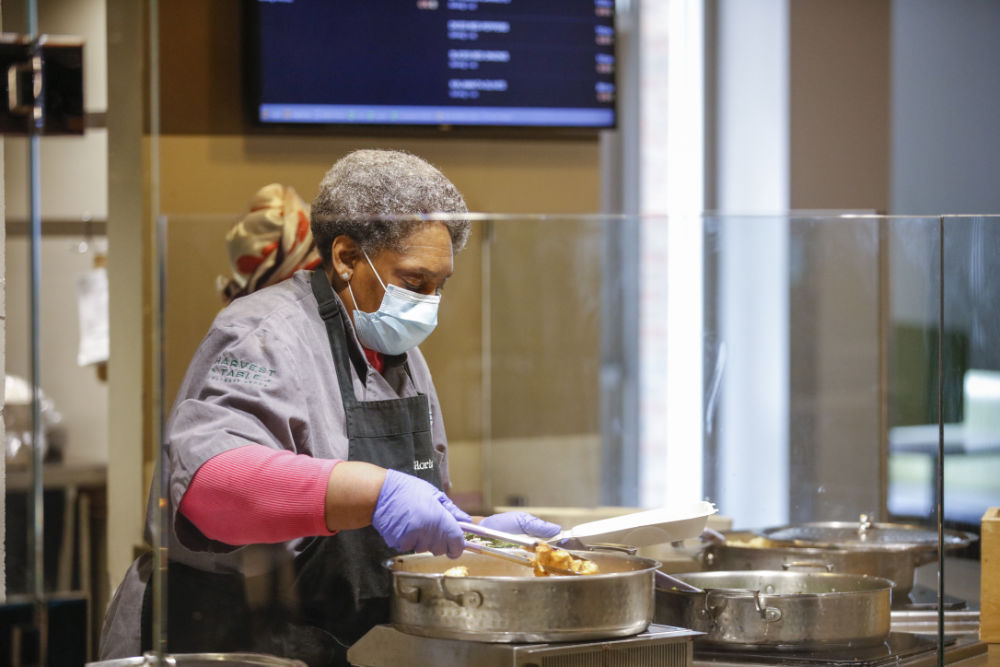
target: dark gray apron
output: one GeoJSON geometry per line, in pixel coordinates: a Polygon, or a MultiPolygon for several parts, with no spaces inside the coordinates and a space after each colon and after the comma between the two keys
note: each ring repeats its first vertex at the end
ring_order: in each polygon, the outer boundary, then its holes
{"type": "MultiPolygon", "coordinates": [[[[334,536],[303,539],[287,584],[280,573],[250,578],[206,572],[177,563],[170,563],[168,575],[168,648],[171,652],[256,651],[301,659],[311,665],[347,665],[346,649],[375,625],[388,621],[391,575],[381,564],[396,554],[371,526],[360,529],[341,531],[334,536]]],[[[360,350],[349,338],[351,323],[346,319],[323,270],[317,268],[310,279],[328,335],[345,412],[350,461],[362,461],[420,477],[441,489],[441,477],[437,465],[427,470],[415,462],[437,459],[431,437],[429,400],[424,394],[405,398],[361,402],[355,396],[350,368],[352,363],[364,384],[369,367],[360,350]]],[[[151,585],[147,585],[143,608],[143,651],[150,646],[151,585]]]]}

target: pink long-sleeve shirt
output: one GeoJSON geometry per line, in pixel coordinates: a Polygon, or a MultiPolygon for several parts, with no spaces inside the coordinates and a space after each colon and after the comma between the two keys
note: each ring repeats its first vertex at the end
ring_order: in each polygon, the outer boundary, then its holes
{"type": "Polygon", "coordinates": [[[342,460],[317,458],[255,444],[249,444],[219,454],[206,461],[196,472],[180,503],[179,511],[208,538],[232,545],[259,543],[276,543],[302,537],[334,534],[327,529],[325,518],[325,499],[330,472],[342,460]]]}

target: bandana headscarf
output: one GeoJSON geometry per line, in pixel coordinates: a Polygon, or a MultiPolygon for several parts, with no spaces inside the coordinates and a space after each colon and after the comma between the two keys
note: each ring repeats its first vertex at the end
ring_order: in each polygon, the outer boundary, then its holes
{"type": "Polygon", "coordinates": [[[219,287],[226,302],[284,280],[300,269],[312,269],[319,265],[321,260],[316,250],[310,227],[308,207],[292,188],[275,183],[261,188],[254,197],[249,214],[227,233],[226,239],[233,276],[229,279],[219,276],[219,287]]]}

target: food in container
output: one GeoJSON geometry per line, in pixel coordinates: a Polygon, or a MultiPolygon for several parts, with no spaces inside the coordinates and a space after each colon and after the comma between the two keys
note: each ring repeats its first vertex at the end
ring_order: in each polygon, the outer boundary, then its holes
{"type": "Polygon", "coordinates": [[[466,552],[457,560],[425,553],[399,556],[384,563],[392,571],[393,585],[390,607],[392,623],[401,631],[423,636],[486,642],[544,642],[598,639],[629,636],[644,631],[652,620],[654,600],[654,572],[661,564],[655,560],[617,553],[587,553],[601,573],[588,576],[559,576],[535,577],[530,569],[515,563],[476,553],[466,552]],[[445,576],[445,571],[456,566],[467,567],[468,576],[445,576]]]}

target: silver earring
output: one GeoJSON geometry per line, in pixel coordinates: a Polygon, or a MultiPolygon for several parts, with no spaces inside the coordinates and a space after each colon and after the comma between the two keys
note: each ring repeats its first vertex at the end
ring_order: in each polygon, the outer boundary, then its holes
{"type": "Polygon", "coordinates": [[[346,272],[341,273],[341,278],[345,280],[347,280],[350,278],[350,274],[349,273],[345,271],[346,272]]]}

